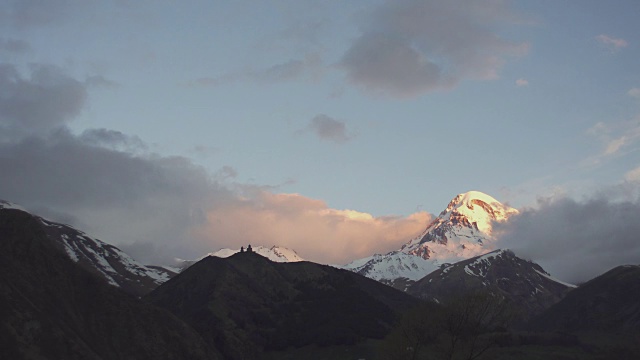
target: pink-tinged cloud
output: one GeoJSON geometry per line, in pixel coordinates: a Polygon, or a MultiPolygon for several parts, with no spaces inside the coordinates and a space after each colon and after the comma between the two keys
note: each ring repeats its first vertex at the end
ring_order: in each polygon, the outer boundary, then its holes
{"type": "Polygon", "coordinates": [[[515,82],[518,87],[522,87],[530,85],[529,84],[528,80],[521,78],[519,79],[517,79],[516,82],[515,82]]]}
{"type": "Polygon", "coordinates": [[[634,87],[635,88],[631,88],[627,93],[628,96],[638,99],[640,99],[640,88],[634,87]]]}
{"type": "Polygon", "coordinates": [[[603,34],[596,36],[596,40],[598,41],[605,46],[609,47],[612,50],[616,51],[620,49],[628,46],[628,42],[626,40],[619,38],[614,38],[604,34],[603,34]]]}
{"type": "Polygon", "coordinates": [[[375,253],[384,253],[398,248],[404,243],[421,232],[428,224],[432,217],[427,212],[419,212],[406,217],[375,217],[370,214],[351,210],[330,209],[325,202],[295,194],[277,194],[262,190],[256,190],[252,195],[211,210],[206,215],[206,223],[195,231],[194,235],[202,242],[204,247],[209,246],[211,251],[221,247],[239,248],[248,244],[269,246],[274,245],[287,247],[296,250],[303,258],[313,261],[332,264],[343,264],[358,258],[369,256],[375,253]]]}

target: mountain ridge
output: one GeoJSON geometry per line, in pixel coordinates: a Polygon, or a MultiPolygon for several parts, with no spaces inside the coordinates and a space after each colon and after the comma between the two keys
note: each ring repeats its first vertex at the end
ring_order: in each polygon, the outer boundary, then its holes
{"type": "Polygon", "coordinates": [[[559,301],[576,286],[555,279],[538,264],[518,257],[510,250],[499,249],[488,253],[452,264],[446,264],[408,287],[406,292],[417,297],[441,303],[453,298],[472,292],[486,292],[508,299],[519,311],[519,319],[523,321],[540,313],[559,301]]]}

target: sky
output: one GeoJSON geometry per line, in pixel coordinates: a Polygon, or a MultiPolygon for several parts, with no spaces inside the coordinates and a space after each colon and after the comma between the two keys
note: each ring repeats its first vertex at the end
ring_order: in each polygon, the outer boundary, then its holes
{"type": "MultiPolygon", "coordinates": [[[[143,262],[162,262],[174,257],[194,258],[223,247],[274,244],[294,248],[305,259],[338,264],[396,248],[416,234],[458,194],[477,189],[523,211],[536,225],[527,229],[526,220],[504,231],[507,243],[526,238],[554,238],[535,229],[567,228],[566,221],[540,226],[546,212],[595,207],[599,216],[640,207],[636,189],[640,178],[640,38],[640,3],[634,0],[596,1],[421,0],[371,1],[322,1],[280,0],[251,1],[4,0],[0,7],[0,197],[51,218],[69,223],[121,247],[143,262]]],[[[606,265],[622,261],[639,263],[640,249],[630,258],[621,255],[628,238],[606,265]]],[[[592,233],[590,239],[561,240],[578,248],[583,241],[602,242],[592,233]]],[[[632,235],[633,227],[618,230],[632,235]]]]}

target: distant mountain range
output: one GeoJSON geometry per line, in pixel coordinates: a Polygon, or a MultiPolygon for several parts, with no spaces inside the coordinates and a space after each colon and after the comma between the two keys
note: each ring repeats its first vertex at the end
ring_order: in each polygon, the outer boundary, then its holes
{"type": "Polygon", "coordinates": [[[412,239],[399,250],[352,262],[347,270],[303,261],[294,251],[279,247],[254,246],[252,253],[224,248],[196,261],[182,261],[180,267],[143,266],[121,250],[69,226],[33,215],[18,206],[0,200],[0,354],[11,359],[208,359],[278,358],[285,353],[291,358],[370,358],[376,351],[370,347],[364,352],[352,350],[370,342],[379,342],[395,327],[402,314],[425,301],[444,304],[473,292],[505,300],[516,310],[520,326],[535,333],[502,336],[503,346],[512,347],[516,358],[531,351],[520,346],[560,346],[570,352],[567,358],[607,358],[605,354],[615,354],[616,358],[635,359],[640,347],[634,348],[634,336],[640,335],[640,265],[620,266],[578,287],[555,279],[536,263],[519,258],[511,251],[493,249],[492,222],[507,220],[515,211],[485,194],[473,192],[458,195],[418,238],[412,239]],[[598,344],[587,349],[575,335],[595,334],[585,338],[598,344]],[[558,331],[568,335],[543,335],[558,331]],[[399,291],[380,282],[394,285],[399,291]]]}

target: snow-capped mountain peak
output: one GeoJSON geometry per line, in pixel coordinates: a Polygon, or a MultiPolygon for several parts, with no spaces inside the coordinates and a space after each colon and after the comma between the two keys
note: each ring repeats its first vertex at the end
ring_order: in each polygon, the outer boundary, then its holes
{"type": "Polygon", "coordinates": [[[504,221],[511,215],[518,212],[517,210],[504,205],[492,197],[479,191],[470,191],[465,193],[457,195],[449,204],[447,208],[438,216],[444,220],[449,220],[454,221],[458,218],[464,217],[468,221],[473,221],[477,229],[484,234],[491,235],[493,221],[504,221]]]}
{"type": "MultiPolygon", "coordinates": [[[[404,244],[399,250],[383,255],[375,255],[367,258],[356,260],[342,267],[383,282],[392,283],[397,279],[403,279],[413,281],[421,278],[444,264],[453,263],[481,255],[495,249],[495,239],[492,233],[492,227],[495,222],[505,221],[519,211],[501,203],[493,197],[478,191],[471,191],[457,195],[451,200],[448,205],[425,229],[420,235],[404,244]]],[[[401,287],[404,288],[406,282],[402,282],[401,287]]]]}
{"type": "Polygon", "coordinates": [[[419,256],[425,259],[438,259],[443,262],[453,262],[479,255],[493,249],[492,243],[494,239],[492,233],[493,222],[501,222],[507,220],[510,215],[517,214],[517,210],[504,205],[492,197],[479,191],[469,191],[469,192],[457,195],[439,215],[425,230],[419,237],[413,239],[404,245],[400,250],[406,253],[419,256]]]}

